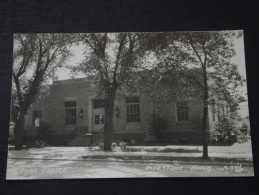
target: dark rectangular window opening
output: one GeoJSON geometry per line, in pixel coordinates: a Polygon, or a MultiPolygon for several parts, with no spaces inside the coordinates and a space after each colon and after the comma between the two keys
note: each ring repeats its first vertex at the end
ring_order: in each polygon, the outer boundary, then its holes
{"type": "Polygon", "coordinates": [[[139,97],[129,97],[127,98],[126,99],[126,113],[127,121],[128,123],[133,122],[140,122],[140,110],[139,97]]]}
{"type": "Polygon", "coordinates": [[[187,101],[183,101],[181,102],[177,102],[177,121],[189,121],[189,112],[188,103],[187,101]]]}
{"type": "Polygon", "coordinates": [[[101,99],[97,99],[93,100],[93,107],[94,109],[101,108],[105,108],[105,101],[101,99]]]}
{"type": "Polygon", "coordinates": [[[76,124],[76,101],[68,101],[66,102],[65,103],[65,124],[67,125],[71,125],[76,124]]]}

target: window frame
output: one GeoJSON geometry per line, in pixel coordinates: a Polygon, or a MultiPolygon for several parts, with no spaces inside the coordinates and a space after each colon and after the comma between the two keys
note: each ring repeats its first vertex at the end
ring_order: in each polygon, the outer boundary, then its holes
{"type": "Polygon", "coordinates": [[[140,97],[134,96],[132,97],[126,97],[126,122],[129,123],[137,123],[141,122],[140,111],[140,97]]]}
{"type": "Polygon", "coordinates": [[[65,125],[76,125],[77,123],[77,102],[75,100],[72,100],[68,101],[64,101],[65,117],[65,125]],[[70,114],[70,116],[67,115],[70,114]]]}
{"type": "Polygon", "coordinates": [[[189,117],[189,102],[187,101],[177,101],[176,104],[176,118],[177,122],[190,122],[189,117]],[[180,107],[180,111],[178,111],[179,109],[180,107]],[[180,116],[179,114],[180,112],[180,116]],[[186,107],[183,107],[184,106],[186,107]]]}

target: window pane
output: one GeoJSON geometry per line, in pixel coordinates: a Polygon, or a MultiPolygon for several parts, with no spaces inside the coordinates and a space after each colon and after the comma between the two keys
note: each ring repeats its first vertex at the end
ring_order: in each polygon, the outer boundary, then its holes
{"type": "Polygon", "coordinates": [[[65,102],[65,121],[66,125],[76,124],[76,101],[69,101],[65,102]]]}
{"type": "Polygon", "coordinates": [[[177,120],[180,121],[187,121],[189,120],[188,113],[189,112],[188,109],[188,102],[177,102],[177,120]]]}
{"type": "Polygon", "coordinates": [[[127,106],[126,104],[126,109],[127,113],[126,114],[127,118],[127,122],[140,122],[140,108],[139,103],[133,103],[135,102],[139,102],[139,97],[129,97],[131,98],[126,98],[127,106]]]}
{"type": "Polygon", "coordinates": [[[100,119],[99,115],[95,115],[95,124],[100,124],[100,119]]]}

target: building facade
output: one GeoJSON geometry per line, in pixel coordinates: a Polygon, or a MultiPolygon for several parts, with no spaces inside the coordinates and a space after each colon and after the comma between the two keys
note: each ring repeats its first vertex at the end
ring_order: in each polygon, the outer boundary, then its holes
{"type": "MultiPolygon", "coordinates": [[[[44,138],[54,145],[85,145],[85,133],[95,133],[95,145],[103,142],[104,101],[97,96],[96,89],[88,82],[86,78],[56,81],[49,87],[49,94],[45,96],[38,102],[30,107],[25,119],[25,143],[38,139],[44,138]]],[[[160,115],[167,121],[166,128],[161,133],[159,139],[155,137],[152,132],[152,115],[155,110],[154,105],[149,94],[140,90],[136,93],[131,93],[127,92],[122,94],[118,93],[115,102],[114,112],[113,139],[126,141],[135,144],[146,142],[162,142],[167,143],[192,142],[200,142],[202,133],[201,130],[203,111],[203,101],[199,98],[186,99],[182,97],[173,96],[168,103],[160,103],[159,110],[160,115]]],[[[213,130],[213,114],[210,109],[208,127],[208,133],[213,130]]]]}

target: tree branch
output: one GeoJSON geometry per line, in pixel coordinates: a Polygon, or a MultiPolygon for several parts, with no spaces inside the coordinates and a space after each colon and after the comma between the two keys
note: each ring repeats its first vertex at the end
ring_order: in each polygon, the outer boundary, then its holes
{"type": "Polygon", "coordinates": [[[192,39],[191,37],[189,40],[189,42],[196,55],[201,63],[202,67],[203,66],[203,62],[195,47],[193,44],[192,39]]]}
{"type": "Polygon", "coordinates": [[[123,34],[123,36],[120,42],[119,49],[118,47],[118,52],[115,64],[115,66],[113,74],[113,83],[116,83],[116,77],[119,64],[120,56],[121,56],[121,52],[123,48],[125,37],[126,39],[127,34],[125,34],[127,33],[123,34]]]}
{"type": "Polygon", "coordinates": [[[14,72],[12,72],[12,73],[16,87],[17,91],[18,98],[19,104],[21,104],[23,100],[22,98],[20,85],[18,77],[16,76],[14,72]]]}

